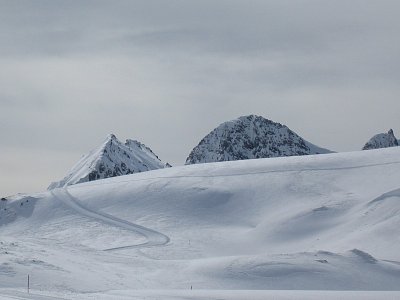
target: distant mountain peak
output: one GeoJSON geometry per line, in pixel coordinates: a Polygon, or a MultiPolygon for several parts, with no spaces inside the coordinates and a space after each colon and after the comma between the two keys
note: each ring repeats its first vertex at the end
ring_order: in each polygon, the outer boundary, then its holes
{"type": "Polygon", "coordinates": [[[129,139],[124,143],[118,140],[114,134],[109,134],[103,143],[98,147],[94,149],[80,159],[77,164],[73,167],[67,176],[58,182],[53,182],[49,187],[49,189],[71,185],[84,182],[130,174],[169,167],[170,165],[161,161],[159,158],[150,148],[136,140],[129,139]]]}
{"type": "Polygon", "coordinates": [[[386,133],[381,133],[374,136],[364,145],[363,150],[368,150],[375,149],[392,147],[399,146],[399,142],[395,136],[392,128],[386,133]]]}
{"type": "Polygon", "coordinates": [[[287,156],[329,153],[333,151],[331,151],[312,144],[303,139],[286,126],[256,115],[252,115],[242,116],[234,120],[228,121],[221,124],[200,141],[200,142],[192,151],[186,160],[186,164],[191,164],[222,161],[243,160],[248,159],[287,156]]]}
{"type": "Polygon", "coordinates": [[[117,140],[117,138],[115,134],[112,133],[108,135],[106,139],[107,140],[117,140]]]}

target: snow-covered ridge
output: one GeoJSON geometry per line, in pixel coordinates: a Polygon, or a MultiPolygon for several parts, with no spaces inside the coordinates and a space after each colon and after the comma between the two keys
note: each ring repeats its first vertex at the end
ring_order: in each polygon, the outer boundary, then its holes
{"type": "Polygon", "coordinates": [[[82,157],[65,178],[60,181],[51,184],[48,189],[52,189],[89,181],[130,174],[169,167],[169,163],[163,163],[151,149],[138,141],[129,139],[124,143],[119,141],[114,134],[110,134],[106,139],[101,146],[91,151],[86,155],[82,157]]]}
{"type": "Polygon", "coordinates": [[[363,150],[377,149],[381,148],[385,148],[399,146],[399,142],[395,136],[393,130],[391,129],[386,133],[381,133],[374,136],[364,145],[363,150]]]}
{"type": "Polygon", "coordinates": [[[249,115],[240,117],[234,120],[226,122],[216,128],[205,137],[201,141],[192,151],[186,161],[186,164],[192,164],[225,161],[243,160],[247,159],[305,155],[331,153],[332,151],[319,147],[303,139],[286,126],[272,121],[256,115],[249,115]]]}

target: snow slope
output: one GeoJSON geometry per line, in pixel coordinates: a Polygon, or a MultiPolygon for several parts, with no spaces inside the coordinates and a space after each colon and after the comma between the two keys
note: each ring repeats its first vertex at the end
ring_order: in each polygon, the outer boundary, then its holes
{"type": "Polygon", "coordinates": [[[381,133],[374,136],[364,145],[363,150],[367,150],[385,148],[399,146],[399,143],[397,139],[394,134],[393,130],[391,129],[386,133],[381,133]]]}
{"type": "Polygon", "coordinates": [[[101,146],[91,151],[80,159],[78,163],[74,166],[66,177],[58,182],[51,183],[48,189],[56,188],[84,182],[113,177],[141,172],[168,167],[171,165],[162,162],[152,151],[152,150],[143,144],[135,140],[126,140],[125,144],[120,142],[114,134],[109,135],[101,146]]]}
{"type": "Polygon", "coordinates": [[[75,293],[49,292],[34,290],[28,294],[26,290],[16,289],[0,289],[0,300],[18,299],[23,300],[27,299],[42,300],[70,299],[73,300],[78,299],[83,300],[87,299],[116,300],[126,299],[139,300],[170,300],[174,299],[197,300],[241,300],[245,299],[258,300],[274,299],[275,300],[288,300],[292,299],[299,300],[318,300],[322,299],[329,300],[374,300],[378,299],[393,300],[398,300],[400,296],[400,292],[396,291],[318,291],[296,290],[282,290],[278,291],[274,290],[199,290],[118,290],[103,292],[75,293]]]}
{"type": "Polygon", "coordinates": [[[191,164],[249,159],[275,157],[305,155],[331,153],[332,151],[319,147],[305,140],[285,126],[255,115],[249,115],[240,117],[234,120],[226,122],[216,128],[200,141],[199,145],[194,148],[186,160],[186,164],[191,164]]]}
{"type": "Polygon", "coordinates": [[[19,195],[1,202],[0,211],[0,288],[24,288],[27,274],[31,274],[32,289],[56,293],[87,292],[114,295],[112,290],[125,290],[121,296],[133,289],[193,289],[291,290],[400,290],[400,147],[347,153],[249,160],[194,165],[157,170],[84,183],[33,195],[19,195]]]}

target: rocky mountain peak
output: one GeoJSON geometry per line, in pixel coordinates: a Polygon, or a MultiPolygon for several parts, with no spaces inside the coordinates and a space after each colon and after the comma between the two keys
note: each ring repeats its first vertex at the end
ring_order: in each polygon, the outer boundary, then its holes
{"type": "Polygon", "coordinates": [[[375,149],[392,147],[399,146],[399,142],[395,136],[392,128],[386,133],[381,133],[374,136],[364,145],[363,150],[368,150],[375,149]]]}
{"type": "Polygon", "coordinates": [[[191,164],[222,161],[241,160],[248,159],[287,156],[329,153],[331,151],[321,148],[310,143],[303,139],[284,125],[272,121],[257,115],[248,115],[223,123],[212,131],[200,141],[199,145],[194,148],[187,158],[186,164],[191,164]]]}
{"type": "Polygon", "coordinates": [[[117,140],[117,137],[112,133],[108,135],[106,139],[107,140],[111,140],[109,141],[115,140],[113,141],[117,140]]]}
{"type": "Polygon", "coordinates": [[[161,161],[154,153],[151,149],[138,141],[134,140],[128,140],[124,143],[118,140],[114,134],[109,134],[101,146],[94,149],[80,159],[76,165],[71,170],[67,176],[58,182],[54,182],[48,187],[51,189],[84,182],[130,174],[168,167],[170,165],[161,161]]]}

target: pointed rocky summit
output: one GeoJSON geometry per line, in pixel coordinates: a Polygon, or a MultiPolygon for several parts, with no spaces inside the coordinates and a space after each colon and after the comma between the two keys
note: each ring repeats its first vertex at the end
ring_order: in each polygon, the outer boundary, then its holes
{"type": "Polygon", "coordinates": [[[168,167],[171,165],[164,163],[154,154],[150,148],[135,140],[128,140],[124,143],[119,141],[114,134],[110,134],[106,139],[101,146],[91,151],[86,155],[82,157],[65,178],[60,181],[52,183],[48,189],[52,189],[94,180],[130,174],[168,167]]]}

